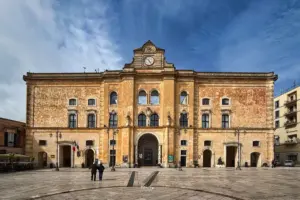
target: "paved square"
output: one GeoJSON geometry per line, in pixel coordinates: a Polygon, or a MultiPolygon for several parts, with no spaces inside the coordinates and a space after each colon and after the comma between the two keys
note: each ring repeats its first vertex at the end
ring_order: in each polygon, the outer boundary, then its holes
{"type": "Polygon", "coordinates": [[[187,199],[191,200],[202,199],[220,199],[224,200],[235,199],[270,199],[275,200],[289,199],[293,200],[300,199],[300,168],[260,168],[256,169],[252,168],[243,169],[239,171],[232,169],[225,168],[221,169],[209,168],[210,169],[189,168],[179,171],[175,169],[165,168],[138,168],[123,169],[117,168],[114,173],[107,169],[104,174],[104,180],[90,181],[90,171],[87,169],[71,169],[63,168],[58,172],[51,169],[21,172],[6,174],[0,174],[1,181],[0,186],[1,195],[0,199],[43,199],[47,200],[52,199],[70,199],[74,200],[78,199],[138,199],[142,200],[155,199],[187,199]]]}

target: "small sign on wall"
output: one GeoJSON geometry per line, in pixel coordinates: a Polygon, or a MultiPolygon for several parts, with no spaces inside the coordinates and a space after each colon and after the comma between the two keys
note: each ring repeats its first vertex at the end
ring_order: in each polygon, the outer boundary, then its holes
{"type": "Polygon", "coordinates": [[[168,157],[168,161],[169,163],[173,163],[173,159],[174,161],[173,156],[174,155],[169,155],[168,157]]]}
{"type": "Polygon", "coordinates": [[[51,158],[55,158],[55,155],[51,155],[51,158]]]}

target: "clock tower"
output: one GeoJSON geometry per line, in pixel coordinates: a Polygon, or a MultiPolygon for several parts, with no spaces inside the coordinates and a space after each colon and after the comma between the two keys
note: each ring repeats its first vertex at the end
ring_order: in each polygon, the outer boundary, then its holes
{"type": "Polygon", "coordinates": [[[174,71],[174,64],[170,63],[167,63],[165,57],[164,52],[165,54],[165,50],[155,46],[149,39],[143,46],[134,50],[134,56],[132,62],[128,64],[125,64],[124,69],[125,71],[144,70],[146,69],[168,71],[174,71]]]}

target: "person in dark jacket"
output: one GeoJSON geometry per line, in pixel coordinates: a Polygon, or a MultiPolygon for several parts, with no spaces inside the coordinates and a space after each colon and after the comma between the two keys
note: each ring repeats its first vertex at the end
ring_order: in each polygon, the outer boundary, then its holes
{"type": "Polygon", "coordinates": [[[102,181],[103,173],[105,168],[102,164],[102,162],[98,168],[99,172],[99,181],[102,181]]]}
{"type": "Polygon", "coordinates": [[[96,162],[94,162],[91,168],[91,180],[95,179],[93,180],[96,181],[97,165],[96,162]]]}

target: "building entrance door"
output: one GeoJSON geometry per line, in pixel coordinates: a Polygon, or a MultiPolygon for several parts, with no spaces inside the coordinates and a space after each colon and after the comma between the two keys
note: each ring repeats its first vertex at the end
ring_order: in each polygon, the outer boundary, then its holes
{"type": "Polygon", "coordinates": [[[154,135],[150,134],[145,134],[139,139],[138,144],[138,155],[135,157],[138,159],[137,162],[139,165],[140,166],[155,166],[158,162],[158,141],[154,135]]]}
{"type": "Polygon", "coordinates": [[[237,151],[237,147],[235,146],[227,146],[226,149],[226,167],[235,167],[235,160],[237,151]]]}
{"type": "Polygon", "coordinates": [[[251,167],[257,167],[258,166],[258,162],[260,154],[261,153],[254,152],[252,154],[251,152],[250,159],[251,157],[250,163],[251,161],[251,167]]]}
{"type": "Polygon", "coordinates": [[[144,151],[144,165],[147,166],[152,166],[153,164],[153,151],[154,150],[150,149],[145,148],[144,151]]]}
{"type": "Polygon", "coordinates": [[[61,155],[60,162],[61,167],[71,167],[71,146],[69,145],[62,145],[64,146],[60,146],[60,152],[61,150],[60,157],[61,155]]]}
{"type": "Polygon", "coordinates": [[[212,154],[210,150],[205,150],[203,153],[203,167],[211,167],[211,160],[212,154]]]}
{"type": "Polygon", "coordinates": [[[94,151],[90,149],[89,149],[87,150],[86,151],[86,156],[85,154],[86,158],[86,167],[90,168],[92,165],[94,161],[94,151]]]}

